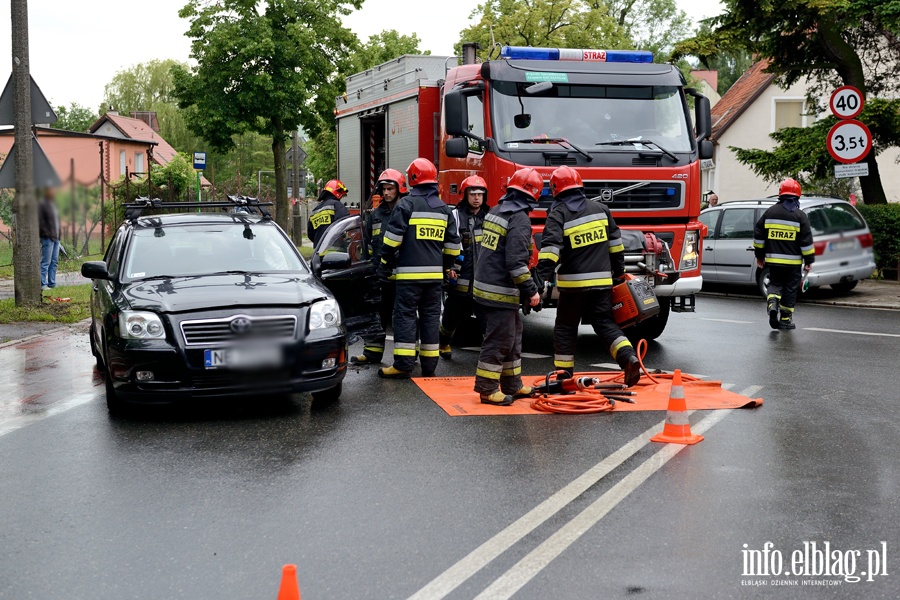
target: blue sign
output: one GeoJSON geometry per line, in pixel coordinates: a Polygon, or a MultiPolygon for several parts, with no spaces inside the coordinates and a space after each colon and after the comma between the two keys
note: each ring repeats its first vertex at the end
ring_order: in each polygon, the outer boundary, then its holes
{"type": "Polygon", "coordinates": [[[193,165],[194,169],[199,170],[204,170],[206,165],[206,152],[193,152],[193,165]]]}

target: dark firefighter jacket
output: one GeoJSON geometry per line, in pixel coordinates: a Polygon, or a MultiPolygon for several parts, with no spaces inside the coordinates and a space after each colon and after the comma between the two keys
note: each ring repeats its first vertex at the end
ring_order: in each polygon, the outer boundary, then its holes
{"type": "Polygon", "coordinates": [[[614,277],[624,273],[624,247],[619,230],[606,206],[586,198],[582,188],[577,188],[560,194],[549,209],[538,258],[538,270],[543,279],[548,281],[557,265],[557,285],[561,291],[577,291],[612,288],[614,277]]]}
{"type": "Polygon", "coordinates": [[[444,272],[460,252],[460,241],[452,208],[444,203],[439,196],[436,184],[423,184],[413,188],[410,194],[398,201],[384,230],[380,256],[381,262],[385,269],[392,270],[398,282],[427,282],[440,283],[444,277],[444,272]]]}
{"type": "MultiPolygon", "coordinates": [[[[393,209],[399,201],[399,198],[396,202],[390,203],[382,201],[377,208],[373,210],[366,220],[365,225],[367,238],[369,241],[371,252],[372,262],[377,266],[380,259],[380,253],[383,242],[383,237],[393,209]]],[[[390,279],[396,279],[391,274],[390,279]]]]}
{"type": "Polygon", "coordinates": [[[531,222],[528,215],[529,209],[527,201],[519,201],[526,195],[518,190],[509,190],[499,204],[491,209],[483,223],[483,230],[478,259],[474,270],[473,295],[476,302],[488,306],[518,309],[521,296],[533,296],[538,290],[528,266],[532,248],[531,222]]]}
{"type": "Polygon", "coordinates": [[[764,260],[768,265],[795,266],[814,263],[815,255],[812,231],[807,216],[800,208],[793,196],[788,196],[766,210],[755,226],[753,242],[755,257],[764,260]]]}
{"type": "Polygon", "coordinates": [[[482,239],[483,223],[488,212],[483,203],[477,214],[473,213],[471,207],[464,199],[454,210],[454,216],[457,222],[461,244],[461,253],[453,267],[459,273],[455,283],[447,288],[448,293],[459,295],[469,295],[472,290],[472,280],[474,273],[474,269],[479,252],[479,245],[482,239]]]}
{"type": "Polygon", "coordinates": [[[320,196],[318,204],[310,215],[308,223],[307,233],[314,246],[316,245],[332,223],[345,217],[349,216],[349,211],[342,203],[329,192],[323,192],[320,196]]]}

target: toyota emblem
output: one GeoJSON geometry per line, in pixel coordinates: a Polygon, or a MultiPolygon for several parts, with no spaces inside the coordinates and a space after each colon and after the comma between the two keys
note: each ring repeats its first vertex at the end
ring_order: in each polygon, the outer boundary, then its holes
{"type": "Polygon", "coordinates": [[[238,317],[233,319],[230,323],[230,328],[234,333],[239,334],[246,334],[251,330],[252,324],[251,320],[245,317],[238,317]]]}

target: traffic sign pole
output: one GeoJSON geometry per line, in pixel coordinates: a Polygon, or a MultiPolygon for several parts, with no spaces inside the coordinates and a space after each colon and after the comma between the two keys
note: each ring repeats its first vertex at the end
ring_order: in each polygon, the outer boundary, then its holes
{"type": "Polygon", "coordinates": [[[840,163],[848,164],[857,162],[864,158],[871,149],[872,145],[871,133],[865,125],[857,120],[847,119],[839,122],[832,127],[827,136],[827,148],[832,157],[840,163]]]}

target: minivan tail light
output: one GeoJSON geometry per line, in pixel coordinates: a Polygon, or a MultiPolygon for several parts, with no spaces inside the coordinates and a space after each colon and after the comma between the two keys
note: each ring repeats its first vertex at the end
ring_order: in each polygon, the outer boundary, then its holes
{"type": "Polygon", "coordinates": [[[873,237],[871,233],[866,233],[858,236],[859,242],[860,240],[861,247],[866,248],[873,246],[873,237]]]}
{"type": "Polygon", "coordinates": [[[815,255],[819,256],[824,253],[827,246],[827,241],[818,241],[814,243],[815,255]]]}

